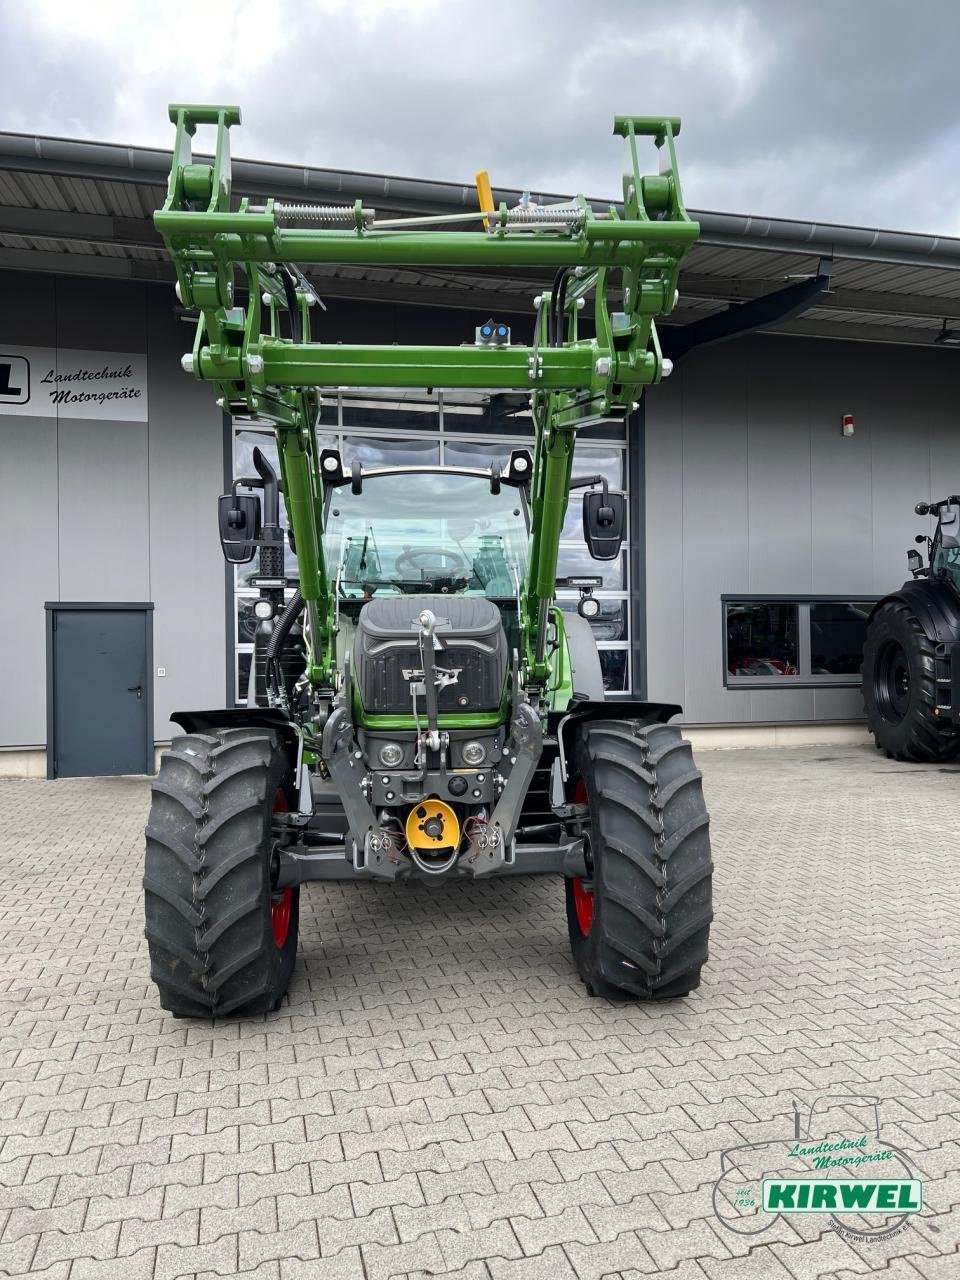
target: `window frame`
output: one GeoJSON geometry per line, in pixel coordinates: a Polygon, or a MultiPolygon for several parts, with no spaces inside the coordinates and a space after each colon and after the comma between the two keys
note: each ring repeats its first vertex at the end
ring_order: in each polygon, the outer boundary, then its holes
{"type": "Polygon", "coordinates": [[[721,630],[723,687],[728,690],[819,688],[858,688],[862,682],[861,674],[835,674],[815,673],[811,672],[811,651],[810,610],[813,605],[836,603],[869,603],[873,606],[885,597],[869,593],[799,593],[791,594],[745,592],[721,594],[720,626],[721,630]],[[729,604],[784,604],[797,606],[797,658],[798,674],[777,676],[737,676],[729,672],[727,610],[729,604]]]}

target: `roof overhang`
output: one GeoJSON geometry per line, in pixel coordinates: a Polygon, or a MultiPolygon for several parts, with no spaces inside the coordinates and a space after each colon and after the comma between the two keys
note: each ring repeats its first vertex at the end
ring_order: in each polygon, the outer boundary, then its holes
{"type": "MultiPolygon", "coordinates": [[[[829,291],[818,294],[807,311],[767,326],[774,332],[931,346],[945,322],[960,320],[960,238],[693,210],[701,225],[701,238],[689,255],[681,279],[681,301],[672,319],[688,325],[817,277],[822,258],[834,261],[829,291]]],[[[173,281],[172,267],[152,223],[152,212],[162,203],[171,159],[167,150],[0,132],[0,268],[150,281],[173,281]]],[[[382,212],[438,213],[477,207],[474,185],[234,159],[233,188],[236,195],[350,204],[359,197],[382,212]]],[[[487,274],[333,267],[309,271],[321,295],[396,304],[461,308],[486,314],[531,314],[533,298],[548,281],[534,273],[487,274]]],[[[514,204],[522,193],[498,188],[496,198],[514,204]]],[[[535,200],[562,200],[563,194],[534,193],[535,200]]]]}

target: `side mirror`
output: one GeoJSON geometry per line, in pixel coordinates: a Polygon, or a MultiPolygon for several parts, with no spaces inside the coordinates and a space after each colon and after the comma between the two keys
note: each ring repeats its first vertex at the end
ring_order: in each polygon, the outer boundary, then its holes
{"type": "Polygon", "coordinates": [[[219,534],[224,557],[230,563],[242,564],[250,562],[254,558],[261,533],[261,500],[259,494],[243,495],[232,493],[219,496],[218,503],[219,534]]]}
{"type": "Polygon", "coordinates": [[[601,493],[589,492],[583,496],[583,535],[591,557],[598,560],[613,560],[619,555],[624,537],[626,522],[626,496],[621,493],[609,493],[605,482],[601,493]]]}
{"type": "Polygon", "coordinates": [[[907,550],[908,567],[913,577],[921,576],[923,571],[923,565],[921,553],[914,549],[907,550]]]}

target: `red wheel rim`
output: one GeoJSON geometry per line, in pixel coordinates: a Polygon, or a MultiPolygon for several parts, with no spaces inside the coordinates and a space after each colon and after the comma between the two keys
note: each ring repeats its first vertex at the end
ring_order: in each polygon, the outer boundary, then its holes
{"type": "MultiPolygon", "coordinates": [[[[573,878],[573,893],[575,913],[581,934],[586,937],[590,934],[594,916],[594,896],[592,891],[586,887],[586,882],[581,878],[573,878]]],[[[574,790],[574,804],[588,804],[588,796],[585,782],[582,778],[577,780],[574,790]]]]}
{"type": "Polygon", "coordinates": [[[594,894],[585,887],[585,883],[582,878],[573,878],[573,887],[574,906],[577,920],[580,931],[583,936],[589,936],[592,927],[594,912],[594,894]]]}
{"type": "MultiPolygon", "coordinates": [[[[271,908],[272,928],[274,940],[277,947],[281,948],[285,945],[289,932],[292,909],[292,888],[288,887],[272,897],[271,908]]],[[[273,813],[284,813],[289,811],[289,806],[285,795],[282,789],[278,789],[274,798],[273,813]]]]}

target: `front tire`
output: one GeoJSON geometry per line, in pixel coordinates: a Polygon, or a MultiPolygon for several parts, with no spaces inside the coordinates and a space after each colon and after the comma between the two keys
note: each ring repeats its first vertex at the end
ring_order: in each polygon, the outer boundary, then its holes
{"type": "Polygon", "coordinates": [[[287,809],[293,799],[293,770],[279,737],[267,730],[242,728],[179,736],[162,758],[148,819],[144,878],[146,929],[153,979],[157,985],[162,1007],[180,1017],[212,1017],[232,1013],[257,1014],[276,1008],[286,992],[296,958],[299,915],[299,888],[273,892],[271,832],[273,813],[287,809]]]}
{"type": "Polygon", "coordinates": [[[568,929],[577,970],[591,994],[613,998],[666,999],[686,995],[697,987],[708,952],[709,925],[712,919],[712,873],[707,814],[698,770],[694,766],[691,749],[676,727],[625,720],[589,721],[580,728],[573,755],[574,772],[579,781],[574,799],[587,804],[588,879],[566,881],[568,929]]]}
{"type": "Polygon", "coordinates": [[[868,726],[879,748],[895,759],[914,762],[938,762],[952,758],[960,751],[960,738],[950,721],[942,721],[934,714],[937,703],[937,659],[935,646],[908,605],[893,599],[879,607],[870,621],[863,651],[863,694],[868,726]]]}

